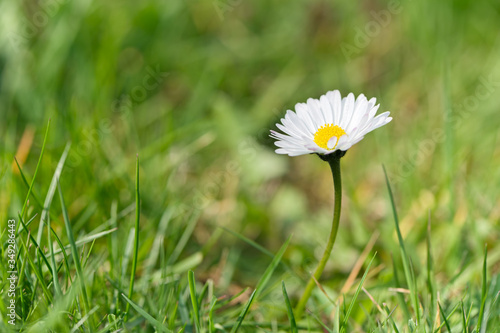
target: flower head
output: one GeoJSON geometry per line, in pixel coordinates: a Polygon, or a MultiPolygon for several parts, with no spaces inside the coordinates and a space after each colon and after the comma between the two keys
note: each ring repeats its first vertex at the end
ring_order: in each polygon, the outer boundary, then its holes
{"type": "Polygon", "coordinates": [[[368,99],[362,94],[355,98],[351,92],[347,97],[342,98],[339,90],[329,92],[317,99],[308,98],[307,103],[298,103],[295,107],[295,112],[288,110],[285,116],[277,126],[283,133],[272,131],[270,136],[276,140],[275,145],[279,147],[275,153],[293,156],[315,153],[322,155],[327,155],[339,150],[344,152],[363,139],[366,134],[386,124],[392,120],[388,111],[374,117],[380,105],[375,105],[376,98],[368,99]]]}

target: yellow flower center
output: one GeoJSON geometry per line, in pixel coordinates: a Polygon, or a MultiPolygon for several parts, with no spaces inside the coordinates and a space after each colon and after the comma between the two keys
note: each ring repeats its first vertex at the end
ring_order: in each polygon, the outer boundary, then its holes
{"type": "Polygon", "coordinates": [[[336,147],[341,136],[345,135],[347,133],[339,126],[331,124],[326,124],[328,125],[321,126],[316,132],[314,136],[314,142],[320,147],[329,150],[334,150],[336,147]],[[337,139],[335,145],[331,148],[328,147],[328,143],[334,135],[337,139]]]}

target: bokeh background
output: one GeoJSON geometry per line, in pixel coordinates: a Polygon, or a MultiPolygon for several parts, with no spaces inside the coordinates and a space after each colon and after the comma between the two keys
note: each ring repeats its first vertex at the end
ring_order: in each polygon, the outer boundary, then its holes
{"type": "MultiPolygon", "coordinates": [[[[322,254],[331,222],[333,189],[329,167],[314,155],[291,158],[275,154],[269,131],[294,104],[334,89],[378,98],[381,111],[391,111],[394,120],[353,147],[342,160],[344,202],[338,241],[324,275],[324,284],[335,298],[370,239],[374,242],[371,251],[378,251],[372,282],[385,291],[392,277],[391,254],[398,260],[399,250],[382,165],[386,167],[394,192],[402,229],[417,271],[424,271],[427,223],[430,218],[438,284],[459,298],[470,283],[480,284],[481,272],[474,269],[482,260],[485,243],[490,251],[490,277],[499,273],[500,155],[499,137],[500,117],[500,2],[484,0],[434,1],[255,1],[237,0],[183,1],[94,1],[86,0],[0,1],[0,142],[1,162],[0,212],[1,224],[20,210],[27,192],[12,159],[16,155],[28,179],[32,179],[47,123],[51,119],[48,144],[33,192],[43,199],[61,154],[71,141],[61,184],[77,237],[106,228],[114,205],[119,213],[117,236],[123,248],[133,223],[135,156],[140,155],[141,189],[142,198],[140,263],[148,262],[155,237],[165,238],[161,250],[175,261],[190,258],[198,280],[215,279],[217,294],[233,294],[256,284],[271,258],[222,228],[237,232],[275,254],[289,235],[294,234],[284,259],[295,273],[280,269],[289,281],[291,298],[297,298],[302,287],[295,275],[304,278],[322,254]]],[[[280,288],[272,288],[254,316],[266,316],[282,312],[280,288]]],[[[95,244],[94,256],[106,258],[109,244],[104,237],[95,244]]],[[[64,226],[54,223],[53,228],[64,238],[64,226]]],[[[54,199],[53,212],[60,215],[60,203],[54,199]]]]}

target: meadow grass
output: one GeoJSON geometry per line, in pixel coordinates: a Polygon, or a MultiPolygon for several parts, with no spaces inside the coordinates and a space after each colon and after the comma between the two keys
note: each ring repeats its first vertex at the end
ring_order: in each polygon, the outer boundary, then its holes
{"type": "Polygon", "coordinates": [[[500,332],[500,225],[500,148],[499,141],[500,41],[498,31],[500,5],[494,2],[454,1],[296,1],[287,3],[263,1],[129,1],[100,3],[84,0],[61,2],[24,2],[0,1],[0,139],[1,332],[477,332],[500,332]],[[303,315],[293,311],[326,245],[333,207],[333,186],[327,165],[315,156],[290,157],[277,155],[268,133],[288,108],[332,89],[377,97],[382,111],[390,110],[394,120],[349,150],[342,160],[343,193],[342,212],[336,245],[303,315]],[[8,220],[15,220],[16,253],[10,258],[8,220]],[[15,298],[9,296],[10,259],[16,260],[15,298]],[[11,299],[15,299],[16,317],[12,326],[8,315],[11,299]]]}

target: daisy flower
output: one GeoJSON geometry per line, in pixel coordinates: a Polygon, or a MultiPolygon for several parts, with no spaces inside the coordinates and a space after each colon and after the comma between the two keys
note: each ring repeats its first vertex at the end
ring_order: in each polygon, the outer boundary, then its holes
{"type": "Polygon", "coordinates": [[[272,131],[270,136],[276,140],[275,144],[278,148],[275,153],[293,156],[315,153],[320,155],[328,155],[338,151],[344,152],[363,139],[366,134],[392,121],[388,111],[375,116],[379,107],[374,97],[369,100],[362,94],[355,98],[354,94],[350,93],[343,98],[338,90],[328,92],[317,99],[308,98],[307,103],[299,103],[295,105],[295,111],[288,110],[285,116],[277,126],[283,133],[272,131]]]}
{"type": "Polygon", "coordinates": [[[340,160],[347,150],[363,139],[366,134],[388,123],[392,120],[388,112],[375,116],[379,107],[375,98],[369,100],[362,94],[355,98],[354,94],[350,93],[343,98],[338,90],[328,92],[318,99],[308,99],[306,103],[297,103],[294,111],[288,110],[284,118],[276,125],[283,133],[272,131],[270,136],[276,140],[275,144],[278,148],[275,153],[295,156],[315,153],[323,160],[329,163],[332,173],[334,185],[334,211],[332,226],[324,253],[316,269],[310,278],[302,295],[296,307],[295,311],[298,316],[302,314],[316,284],[319,280],[332,252],[339,227],[341,208],[342,193],[340,160]]]}

